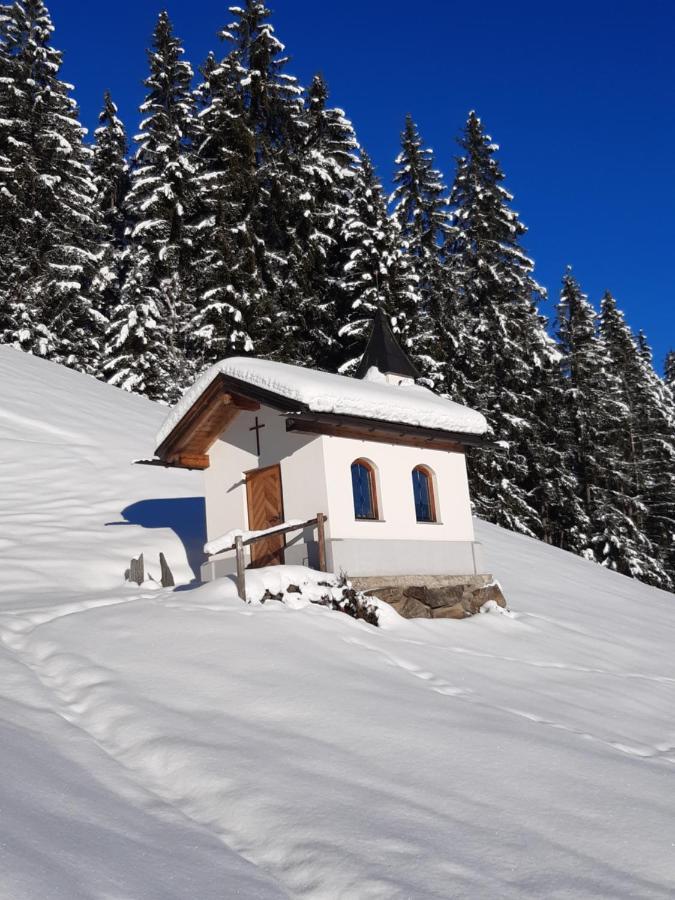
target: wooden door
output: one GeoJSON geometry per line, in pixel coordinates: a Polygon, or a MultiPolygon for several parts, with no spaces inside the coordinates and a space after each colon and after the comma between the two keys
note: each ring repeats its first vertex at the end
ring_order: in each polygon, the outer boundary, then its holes
{"type": "MultiPolygon", "coordinates": [[[[246,473],[246,480],[249,530],[262,530],[284,522],[280,465],[275,465],[246,473]]],[[[273,535],[251,544],[251,567],[257,567],[284,564],[284,553],[285,539],[284,535],[273,535]]]]}

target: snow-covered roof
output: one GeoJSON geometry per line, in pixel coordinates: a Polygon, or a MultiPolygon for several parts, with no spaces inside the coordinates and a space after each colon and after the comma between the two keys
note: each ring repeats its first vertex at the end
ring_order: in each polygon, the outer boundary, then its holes
{"type": "Polygon", "coordinates": [[[487,429],[486,420],[481,413],[441,397],[424,387],[413,383],[399,384],[388,383],[380,373],[371,369],[364,380],[262,359],[233,357],[217,363],[206,371],[184,395],[172,410],[157,435],[157,445],[161,444],[220,373],[274,394],[289,401],[289,412],[294,411],[293,402],[315,413],[351,416],[448,432],[483,436],[487,429]]]}

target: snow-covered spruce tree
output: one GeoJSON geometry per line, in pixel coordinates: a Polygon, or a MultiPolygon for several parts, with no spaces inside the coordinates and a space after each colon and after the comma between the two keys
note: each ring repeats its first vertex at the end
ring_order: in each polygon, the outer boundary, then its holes
{"type": "Polygon", "coordinates": [[[664,375],[666,384],[672,387],[675,383],[675,351],[671,350],[666,355],[664,367],[664,375]]]}
{"type": "MultiPolygon", "coordinates": [[[[535,363],[531,368],[528,403],[529,410],[528,429],[523,431],[525,443],[521,450],[527,465],[527,474],[523,486],[530,505],[538,515],[536,535],[544,541],[576,553],[583,551],[588,530],[588,519],[578,495],[578,486],[573,469],[572,448],[568,439],[570,430],[567,426],[564,400],[566,385],[560,366],[560,355],[553,339],[536,328],[535,363]]],[[[531,329],[530,316],[526,312],[525,338],[531,329]]]]}
{"type": "Polygon", "coordinates": [[[18,116],[22,101],[22,93],[16,76],[18,67],[10,48],[14,41],[13,19],[4,5],[0,10],[0,229],[0,342],[4,343],[16,339],[16,320],[18,299],[15,295],[16,286],[12,284],[16,276],[17,248],[19,227],[22,211],[22,199],[16,175],[16,157],[15,146],[22,138],[22,123],[18,116]]]}
{"type": "Polygon", "coordinates": [[[620,377],[613,369],[613,364],[604,340],[597,332],[598,316],[569,271],[565,276],[557,311],[557,332],[562,358],[561,363],[566,382],[565,401],[571,432],[564,440],[572,449],[573,464],[580,497],[589,521],[589,530],[582,549],[583,555],[623,574],[639,576],[644,570],[652,549],[637,524],[641,509],[632,489],[631,476],[625,454],[624,435],[630,431],[630,411],[624,396],[620,377]]]}
{"type": "Polygon", "coordinates": [[[95,135],[91,168],[95,187],[100,227],[100,261],[94,281],[95,292],[100,299],[100,309],[109,324],[120,300],[122,273],[121,259],[124,247],[124,236],[126,224],[125,201],[129,186],[129,168],[126,156],[128,147],[125,129],[117,114],[117,108],[107,91],[95,135]]]}
{"type": "Polygon", "coordinates": [[[121,247],[125,228],[124,206],[129,186],[129,166],[127,160],[127,138],[124,126],[118,115],[117,107],[113,101],[109,92],[105,92],[102,111],[99,115],[99,125],[95,132],[94,138],[93,157],[91,166],[97,201],[103,222],[110,231],[116,245],[121,247]]]}
{"type": "Polygon", "coordinates": [[[185,355],[182,323],[192,320],[193,285],[192,280],[193,246],[187,225],[194,199],[194,160],[191,140],[194,100],[191,90],[192,68],[183,58],[183,50],[166,13],[161,12],[153,34],[152,47],[148,54],[150,73],[145,82],[148,92],[140,111],[146,116],[136,139],[138,146],[131,172],[131,186],[125,203],[128,218],[127,244],[123,257],[124,279],[119,306],[112,317],[106,337],[105,375],[112,382],[146,394],[154,399],[173,400],[189,382],[192,373],[185,355]]]}
{"type": "Polygon", "coordinates": [[[255,181],[248,221],[264,295],[264,305],[270,310],[271,322],[253,348],[257,354],[288,360],[299,359],[294,344],[295,335],[289,327],[289,311],[297,309],[300,295],[298,280],[302,253],[297,240],[297,225],[301,207],[300,197],[303,191],[299,159],[305,130],[302,91],[295,78],[285,71],[288,60],[269,20],[270,12],[260,0],[246,0],[243,6],[230,8],[235,18],[220,34],[230,45],[230,65],[238,71],[237,91],[240,105],[244,112],[244,124],[254,139],[255,181]]]}
{"type": "Polygon", "coordinates": [[[444,364],[439,356],[434,319],[443,285],[440,261],[441,245],[447,236],[449,224],[445,190],[440,173],[434,168],[433,151],[424,148],[417,127],[411,117],[407,116],[401,138],[401,151],[396,159],[396,168],[393,178],[395,187],[390,199],[392,206],[392,217],[399,231],[402,251],[414,275],[417,285],[416,296],[408,295],[410,304],[399,309],[399,329],[404,335],[418,369],[437,387],[443,387],[444,364]]]}
{"type": "Polygon", "coordinates": [[[624,510],[632,519],[640,535],[637,545],[642,556],[633,562],[632,574],[648,583],[671,590],[673,585],[667,569],[672,565],[673,541],[675,534],[675,438],[663,384],[653,370],[649,348],[643,338],[641,350],[611,294],[606,292],[601,303],[600,333],[606,346],[613,373],[618,379],[621,393],[618,398],[626,406],[625,427],[615,435],[619,443],[614,452],[621,460],[622,488],[628,499],[623,501],[624,510]]]}
{"type": "MultiPolygon", "coordinates": [[[[547,533],[542,518],[542,500],[535,495],[542,483],[541,464],[549,439],[539,417],[554,386],[555,354],[535,304],[545,293],[532,277],[533,264],[521,250],[520,240],[527,230],[509,204],[513,196],[503,187],[504,175],[495,156],[496,146],[485,132],[479,118],[471,112],[459,143],[463,153],[459,159],[450,198],[453,226],[445,246],[445,284],[452,303],[452,319],[446,328],[456,336],[451,346],[446,345],[449,391],[459,389],[459,399],[485,412],[500,449],[473,453],[470,467],[476,510],[480,516],[512,529],[539,536],[547,533]]],[[[551,470],[546,479],[556,477],[551,470]]]]}
{"type": "Polygon", "coordinates": [[[174,299],[169,293],[171,286],[170,279],[165,278],[160,288],[153,282],[153,260],[150,252],[140,246],[125,261],[126,271],[118,305],[113,309],[107,334],[106,351],[103,373],[109,382],[127,391],[144,394],[153,399],[173,399],[172,390],[176,383],[177,369],[175,358],[171,353],[173,338],[166,312],[167,303],[174,299]]]}
{"type": "MultiPolygon", "coordinates": [[[[353,372],[364,352],[376,310],[381,307],[388,317],[395,332],[399,322],[404,323],[405,318],[398,311],[414,308],[418,300],[417,283],[408,260],[401,249],[397,224],[389,217],[382,187],[367,154],[363,150],[349,208],[342,217],[342,230],[339,240],[345,260],[340,286],[337,319],[339,331],[340,358],[336,369],[347,374],[353,372]]],[[[399,330],[398,337],[405,339],[399,330]]]]}
{"type": "Polygon", "coordinates": [[[258,266],[255,235],[250,217],[257,200],[255,137],[249,125],[240,88],[241,70],[234,55],[230,55],[219,64],[211,54],[202,68],[203,80],[196,92],[198,104],[198,125],[196,147],[196,213],[192,231],[198,265],[194,274],[197,286],[195,313],[185,332],[189,353],[198,368],[233,354],[245,354],[255,349],[264,330],[270,326],[270,317],[265,307],[265,295],[258,266]]]}
{"type": "Polygon", "coordinates": [[[658,548],[659,558],[675,587],[675,412],[671,387],[655,372],[653,353],[644,334],[641,330],[637,338],[638,349],[645,368],[646,377],[652,388],[650,392],[651,402],[644,416],[640,431],[647,436],[647,464],[648,476],[645,503],[648,511],[647,524],[647,535],[658,548]]]}
{"type": "Polygon", "coordinates": [[[72,87],[59,79],[62,54],[51,46],[53,24],[43,0],[21,0],[0,7],[0,188],[2,216],[0,242],[3,340],[30,352],[47,356],[86,372],[96,372],[103,321],[91,285],[99,261],[98,224],[96,220],[95,190],[89,172],[90,152],[83,144],[84,129],[80,126],[76,104],[69,94],[72,87]]]}
{"type": "Polygon", "coordinates": [[[31,167],[28,161],[33,151],[28,115],[31,101],[29,94],[27,58],[22,51],[29,31],[27,12],[23,6],[2,5],[0,9],[0,195],[2,199],[0,206],[0,342],[13,344],[29,351],[34,348],[44,354],[54,346],[48,330],[40,323],[37,314],[37,287],[31,293],[28,289],[28,266],[30,255],[23,243],[23,236],[29,231],[31,198],[29,194],[31,167]]]}
{"type": "Polygon", "coordinates": [[[297,215],[294,233],[296,281],[299,294],[298,303],[283,310],[285,330],[290,336],[296,360],[305,365],[336,370],[343,361],[339,337],[339,312],[344,302],[344,268],[347,261],[347,252],[342,236],[344,217],[353,206],[358,170],[358,146],[352,125],[341,109],[332,108],[327,105],[328,91],[323,77],[316,75],[307,93],[303,140],[298,153],[302,191],[298,198],[297,215]]]}

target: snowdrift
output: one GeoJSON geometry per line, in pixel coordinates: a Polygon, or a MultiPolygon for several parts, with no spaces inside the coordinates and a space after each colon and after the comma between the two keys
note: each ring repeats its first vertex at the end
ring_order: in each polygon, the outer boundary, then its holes
{"type": "Polygon", "coordinates": [[[479,534],[513,610],[459,621],[405,621],[393,614],[377,629],[319,606],[243,605],[220,583],[194,587],[203,538],[200,474],[131,465],[130,460],[147,455],[167,410],[54,365],[0,347],[0,555],[0,811],[0,897],[16,900],[151,900],[285,897],[334,898],[668,898],[675,893],[674,815],[675,737],[675,609],[673,598],[537,542],[479,523],[479,534]],[[131,556],[143,551],[150,571],[161,549],[180,583],[174,592],[126,585],[120,580],[131,556]]]}
{"type": "Polygon", "coordinates": [[[304,404],[313,412],[360,416],[370,419],[409,424],[427,428],[481,435],[487,431],[487,422],[481,413],[440,397],[421,385],[413,384],[403,386],[388,384],[375,368],[370,378],[359,380],[350,377],[262,359],[231,357],[211,366],[183,396],[168,415],[156,437],[156,445],[161,444],[219,374],[229,375],[243,382],[275,393],[289,400],[289,411],[293,409],[292,403],[304,404]]]}

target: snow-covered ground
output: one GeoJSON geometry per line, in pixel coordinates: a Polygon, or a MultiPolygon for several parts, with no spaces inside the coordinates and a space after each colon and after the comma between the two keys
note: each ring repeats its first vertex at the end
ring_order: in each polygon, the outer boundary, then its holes
{"type": "Polygon", "coordinates": [[[48,363],[0,347],[0,896],[5,900],[149,900],[302,897],[357,900],[412,898],[673,898],[675,891],[675,599],[533,541],[479,523],[479,534],[511,604],[511,614],[492,613],[469,620],[403,621],[392,612],[378,629],[322,607],[245,606],[224,582],[191,587],[203,541],[200,474],[130,465],[132,459],[148,455],[166,410],[48,363]],[[121,583],[130,558],[143,551],[150,572],[159,575],[158,552],[163,550],[180,584],[174,592],[121,583]]]}

